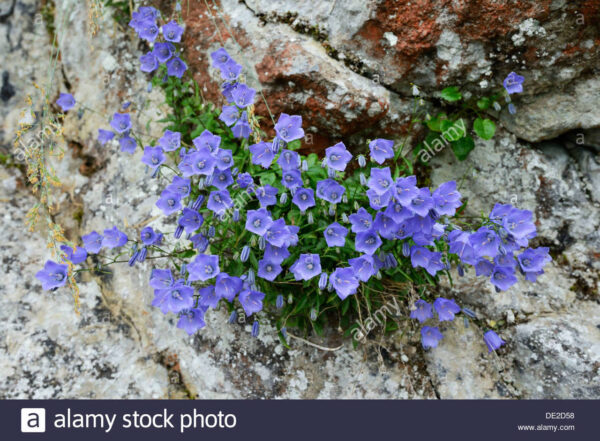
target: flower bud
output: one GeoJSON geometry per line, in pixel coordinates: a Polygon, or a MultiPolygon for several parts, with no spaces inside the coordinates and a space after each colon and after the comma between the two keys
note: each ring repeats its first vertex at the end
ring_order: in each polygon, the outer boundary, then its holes
{"type": "Polygon", "coordinates": [[[333,169],[329,168],[327,169],[328,173],[328,177],[331,178],[335,178],[336,176],[336,171],[333,169]]]}
{"type": "Polygon", "coordinates": [[[291,293],[290,295],[289,293],[288,298],[287,300],[288,304],[292,304],[293,302],[293,297],[291,293]]]}
{"type": "Polygon", "coordinates": [[[184,227],[180,225],[178,225],[174,233],[174,237],[178,239],[180,238],[184,230],[184,227]]]}
{"type": "Polygon", "coordinates": [[[346,213],[342,213],[341,220],[342,218],[342,222],[347,223],[349,222],[349,219],[346,213]]]}
{"type": "Polygon", "coordinates": [[[130,259],[128,263],[128,264],[131,268],[135,263],[138,257],[139,253],[139,251],[135,251],[131,258],[130,259]]]}
{"type": "Polygon", "coordinates": [[[138,259],[136,259],[140,262],[143,262],[145,259],[147,255],[147,249],[148,248],[144,247],[139,251],[138,259]]]}
{"type": "Polygon", "coordinates": [[[307,172],[309,167],[308,166],[308,162],[306,160],[302,160],[301,166],[301,170],[305,172],[307,172]]]}
{"type": "Polygon", "coordinates": [[[364,168],[366,165],[366,159],[364,155],[360,154],[357,158],[359,166],[362,168],[364,168]]]}
{"type": "Polygon", "coordinates": [[[234,324],[236,322],[237,318],[237,313],[234,309],[230,315],[228,321],[229,324],[234,324]]]}
{"type": "Polygon", "coordinates": [[[360,178],[360,182],[362,186],[367,186],[367,180],[365,174],[361,172],[359,176],[360,178]]]}
{"type": "Polygon", "coordinates": [[[251,269],[249,269],[248,272],[247,282],[251,285],[255,283],[255,275],[253,270],[251,269]]]}
{"type": "Polygon", "coordinates": [[[242,262],[246,262],[248,259],[250,251],[250,247],[246,245],[246,246],[243,247],[240,256],[240,261],[242,262]]]}
{"type": "Polygon", "coordinates": [[[210,226],[208,230],[208,236],[212,238],[216,235],[215,234],[216,231],[214,226],[210,226]]]}
{"type": "Polygon", "coordinates": [[[314,220],[312,212],[309,212],[307,218],[307,223],[309,224],[313,224],[314,222],[314,220]]]}
{"type": "Polygon", "coordinates": [[[323,290],[324,289],[326,288],[328,279],[328,274],[324,272],[322,272],[319,279],[318,285],[319,289],[323,290]]]}
{"type": "Polygon", "coordinates": [[[407,240],[402,245],[402,253],[404,257],[408,257],[410,254],[410,245],[407,240]]]}
{"type": "Polygon", "coordinates": [[[310,312],[310,319],[311,321],[315,321],[317,318],[317,312],[315,308],[312,308],[310,312]]]}
{"type": "Polygon", "coordinates": [[[281,204],[285,204],[286,203],[288,198],[288,194],[285,192],[281,194],[280,198],[280,202],[281,204]]]}
{"type": "Polygon", "coordinates": [[[264,236],[261,236],[259,239],[259,249],[262,251],[264,251],[266,247],[266,240],[264,236]]]}
{"type": "Polygon", "coordinates": [[[282,295],[280,293],[276,298],[276,307],[277,309],[281,309],[283,307],[284,303],[284,299],[282,295]]]}
{"type": "Polygon", "coordinates": [[[348,203],[348,198],[346,194],[345,193],[342,197],[342,202],[344,203],[348,203]]]}
{"type": "Polygon", "coordinates": [[[500,111],[501,109],[501,105],[496,101],[494,101],[493,106],[496,111],[500,111]]]}
{"type": "Polygon", "coordinates": [[[200,194],[196,199],[193,204],[192,207],[193,210],[198,211],[200,207],[201,207],[204,200],[204,195],[200,194]]]}
{"type": "Polygon", "coordinates": [[[233,220],[234,222],[238,222],[240,219],[240,213],[238,209],[235,209],[233,213],[233,220]]]}
{"type": "Polygon", "coordinates": [[[252,331],[251,335],[256,338],[257,337],[258,337],[260,330],[258,321],[254,321],[253,325],[252,326],[252,331]]]}

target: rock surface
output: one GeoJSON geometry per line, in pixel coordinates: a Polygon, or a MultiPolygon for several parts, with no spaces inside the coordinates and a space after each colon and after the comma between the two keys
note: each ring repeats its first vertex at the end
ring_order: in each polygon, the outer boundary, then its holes
{"type": "MultiPolygon", "coordinates": [[[[162,98],[159,91],[146,92],[147,79],[137,68],[141,51],[131,31],[124,32],[105,10],[97,35],[90,35],[90,14],[84,1],[59,0],[49,14],[37,0],[15,0],[0,8],[0,49],[2,64],[0,148],[15,160],[0,168],[0,199],[5,227],[0,231],[4,276],[0,281],[0,364],[1,398],[596,398],[600,392],[600,317],[598,288],[600,239],[598,109],[589,104],[597,101],[598,27],[589,25],[598,15],[597,1],[583,1],[578,9],[566,1],[454,2],[323,1],[319,2],[228,0],[190,3],[186,34],[186,55],[206,97],[218,97],[214,72],[207,68],[208,54],[225,39],[226,47],[246,65],[249,83],[262,87],[272,112],[302,113],[311,141],[305,146],[317,150],[343,138],[358,141],[371,133],[393,136],[404,132],[411,103],[408,84],[415,81],[428,96],[445,85],[459,84],[474,93],[496,87],[509,71],[527,71],[528,82],[515,116],[500,115],[504,127],[491,142],[481,142],[463,163],[445,150],[432,160],[431,184],[462,178],[461,192],[469,199],[468,215],[490,210],[494,201],[508,202],[534,211],[539,232],[536,244],[550,247],[554,260],[537,284],[521,284],[500,295],[467,275],[439,288],[478,313],[467,329],[460,320],[446,326],[444,342],[433,352],[420,349],[417,328],[384,339],[381,347],[371,344],[355,349],[333,329],[315,344],[339,350],[323,350],[292,338],[290,351],[281,345],[269,325],[261,323],[261,337],[251,339],[247,323],[229,324],[224,310],[209,314],[206,330],[191,338],[175,327],[175,319],[149,306],[152,295],[147,283],[151,265],[147,262],[134,268],[116,266],[109,275],[81,275],[81,313],[76,314],[68,289],[45,293],[33,275],[50,255],[41,228],[29,234],[23,229],[24,214],[35,201],[26,187],[12,143],[28,95],[47,79],[51,33],[55,32],[62,55],[50,95],[53,102],[59,91],[69,91],[90,110],[69,113],[64,121],[66,158],[53,162],[63,183],[56,218],[71,239],[115,225],[134,236],[146,224],[172,230],[154,206],[160,184],[146,175],[138,153],[129,159],[113,142],[101,147],[95,139],[98,127],[106,128],[111,114],[127,102],[140,136],[151,138],[161,134],[162,98]],[[490,355],[480,336],[494,324],[508,346],[490,355]]],[[[257,110],[266,117],[266,106],[257,110]]]]}

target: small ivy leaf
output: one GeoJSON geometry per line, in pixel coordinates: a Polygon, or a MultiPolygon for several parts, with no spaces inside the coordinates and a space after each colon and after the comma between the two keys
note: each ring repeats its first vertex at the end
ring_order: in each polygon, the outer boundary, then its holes
{"type": "Polygon", "coordinates": [[[475,146],[473,138],[471,136],[467,136],[454,141],[451,143],[452,149],[456,157],[461,161],[465,160],[469,154],[474,148],[475,146]]]}
{"type": "Polygon", "coordinates": [[[476,134],[481,138],[485,140],[491,139],[494,135],[496,128],[495,123],[488,119],[477,118],[474,122],[473,127],[476,134]]]}
{"type": "Polygon", "coordinates": [[[491,105],[491,99],[487,97],[483,97],[477,101],[477,105],[479,109],[483,110],[487,110],[491,105]]]}
{"type": "Polygon", "coordinates": [[[443,137],[448,141],[456,141],[462,138],[466,135],[466,126],[464,120],[461,118],[455,121],[447,121],[449,120],[442,121],[441,127],[443,137]]]}
{"type": "Polygon", "coordinates": [[[463,97],[459,90],[457,86],[452,86],[447,88],[446,88],[441,91],[441,97],[447,101],[450,102],[454,102],[459,100],[463,97]]]}
{"type": "Polygon", "coordinates": [[[427,125],[430,130],[436,132],[440,132],[442,131],[441,124],[447,118],[446,114],[442,113],[440,113],[434,118],[432,118],[426,122],[427,125]]]}

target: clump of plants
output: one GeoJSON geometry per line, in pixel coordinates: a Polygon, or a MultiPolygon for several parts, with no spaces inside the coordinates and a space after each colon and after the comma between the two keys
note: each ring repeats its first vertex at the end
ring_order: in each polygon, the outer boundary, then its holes
{"type": "MultiPolygon", "coordinates": [[[[57,289],[78,271],[73,265],[93,267],[88,256],[94,255],[101,266],[126,261],[131,267],[150,259],[154,266],[148,283],[154,291],[153,305],[164,313],[178,316],[178,327],[193,335],[205,326],[205,316],[212,308],[227,307],[233,323],[241,313],[253,321],[252,334],[257,337],[261,320],[275,320],[282,343],[287,344],[287,328],[320,333],[334,321],[350,335],[357,327],[356,318],[383,305],[389,298],[410,301],[410,318],[420,322],[423,347],[435,347],[443,337],[436,322],[451,321],[460,313],[473,314],[449,298],[431,298],[431,288],[455,266],[461,276],[469,270],[486,279],[500,292],[517,283],[519,272],[526,281],[534,282],[550,259],[547,248],[529,248],[529,242],[536,234],[531,212],[505,204],[494,204],[489,215],[467,222],[460,215],[464,205],[455,180],[433,188],[419,186],[410,165],[392,140],[377,138],[369,142],[367,155],[354,156],[341,141],[325,150],[324,157],[298,153],[304,136],[301,116],[282,113],[276,120],[273,139],[266,137],[253,110],[257,93],[243,81],[243,69],[223,47],[211,53],[212,63],[222,78],[221,91],[228,104],[219,109],[203,101],[194,82],[182,80],[187,68],[178,46],[185,28],[175,21],[161,24],[160,12],[147,6],[134,13],[130,25],[153,49],[140,57],[141,70],[153,75],[152,85],[161,87],[173,112],[164,122],[169,124],[162,137],[145,146],[134,134],[129,113],[115,112],[108,129],[98,130],[101,144],[118,141],[124,154],[143,149],[142,159],[154,178],[167,181],[155,204],[165,216],[177,221],[173,231],[158,231],[150,225],[129,235],[114,226],[101,232],[92,231],[82,237],[82,244],[63,245],[60,261],[48,261],[37,275],[44,289],[57,289]]],[[[483,336],[491,351],[504,343],[492,329],[483,336]]],[[[76,104],[73,97],[65,93],[58,102],[66,112],[76,104]]],[[[392,320],[386,330],[394,329],[392,320]]]]}

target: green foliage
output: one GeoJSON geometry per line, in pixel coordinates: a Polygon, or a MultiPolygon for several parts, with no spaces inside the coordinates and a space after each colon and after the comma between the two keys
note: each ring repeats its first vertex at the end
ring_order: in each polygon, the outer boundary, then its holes
{"type": "Polygon", "coordinates": [[[446,88],[441,91],[441,97],[447,101],[450,102],[454,102],[459,100],[463,97],[459,90],[457,86],[452,86],[447,88],[446,88]]]}
{"type": "Polygon", "coordinates": [[[474,122],[473,129],[478,136],[483,139],[487,140],[491,139],[494,135],[496,128],[495,123],[489,119],[477,118],[474,122]]]}

